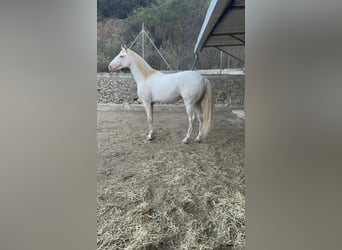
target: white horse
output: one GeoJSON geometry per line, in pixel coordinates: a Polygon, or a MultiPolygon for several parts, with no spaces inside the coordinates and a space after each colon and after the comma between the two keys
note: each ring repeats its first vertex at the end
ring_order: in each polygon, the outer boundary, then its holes
{"type": "Polygon", "coordinates": [[[195,120],[195,111],[197,115],[199,123],[199,133],[195,140],[199,142],[208,134],[213,118],[213,103],[212,88],[210,82],[200,74],[194,71],[186,71],[169,74],[165,74],[152,68],[145,60],[133,51],[126,48],[122,48],[121,52],[112,60],[108,66],[109,71],[113,72],[123,68],[129,68],[137,84],[137,90],[139,98],[143,101],[143,104],[146,111],[149,128],[149,131],[146,137],[148,141],[153,139],[153,103],[172,103],[183,97],[189,122],[189,127],[186,136],[181,143],[189,143],[195,120]],[[204,110],[202,110],[202,101],[204,110]]]}

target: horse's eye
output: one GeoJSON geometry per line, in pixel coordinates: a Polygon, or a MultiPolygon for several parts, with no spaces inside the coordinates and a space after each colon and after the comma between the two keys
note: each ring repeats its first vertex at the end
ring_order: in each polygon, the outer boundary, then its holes
{"type": "Polygon", "coordinates": [[[125,55],[120,55],[120,58],[123,58],[124,56],[125,55]]]}

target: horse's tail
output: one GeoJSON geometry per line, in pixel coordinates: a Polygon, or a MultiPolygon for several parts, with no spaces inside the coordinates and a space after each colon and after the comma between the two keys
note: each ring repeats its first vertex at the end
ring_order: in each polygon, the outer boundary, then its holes
{"type": "Polygon", "coordinates": [[[203,107],[203,116],[202,133],[204,137],[208,134],[213,123],[213,110],[214,106],[213,99],[213,95],[212,86],[209,80],[205,78],[204,79],[206,87],[202,101],[203,107]]]}

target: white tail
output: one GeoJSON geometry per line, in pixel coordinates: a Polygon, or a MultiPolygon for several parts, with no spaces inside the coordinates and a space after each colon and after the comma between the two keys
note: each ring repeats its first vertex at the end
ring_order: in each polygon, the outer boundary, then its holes
{"type": "Polygon", "coordinates": [[[212,86],[209,80],[205,78],[205,82],[206,88],[203,99],[202,98],[203,110],[203,118],[202,133],[204,137],[207,135],[210,130],[211,127],[213,122],[213,107],[214,109],[213,97],[212,86]]]}

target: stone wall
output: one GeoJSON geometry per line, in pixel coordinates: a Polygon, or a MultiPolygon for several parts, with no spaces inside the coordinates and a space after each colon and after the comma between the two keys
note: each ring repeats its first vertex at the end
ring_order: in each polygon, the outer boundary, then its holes
{"type": "MultiPolygon", "coordinates": [[[[137,104],[141,103],[137,95],[136,84],[130,73],[115,73],[111,74],[107,73],[99,73],[97,76],[97,102],[102,104],[106,103],[125,104],[137,104]]],[[[212,82],[215,98],[215,104],[228,105],[232,107],[244,107],[245,75],[212,74],[202,74],[212,82]]],[[[181,100],[178,104],[183,102],[181,100]]]]}

